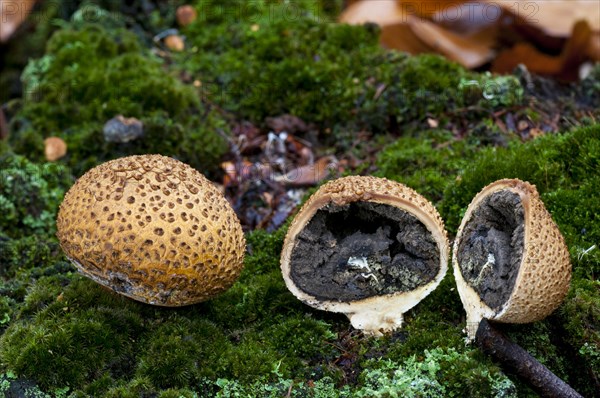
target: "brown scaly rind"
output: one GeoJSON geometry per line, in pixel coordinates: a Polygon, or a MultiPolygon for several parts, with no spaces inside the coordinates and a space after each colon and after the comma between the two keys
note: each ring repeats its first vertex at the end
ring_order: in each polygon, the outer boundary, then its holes
{"type": "Polygon", "coordinates": [[[243,265],[245,239],[237,217],[226,200],[213,184],[200,173],[182,162],[159,155],[141,155],[122,158],[104,163],[90,170],[81,177],[66,194],[60,208],[57,220],[57,233],[62,249],[80,271],[95,281],[131,298],[147,303],[164,306],[182,306],[207,300],[230,287],[238,277],[243,265]]]}
{"type": "MultiPolygon", "coordinates": [[[[551,313],[561,304],[569,289],[571,274],[570,256],[563,237],[540,198],[535,186],[517,179],[503,179],[486,186],[473,200],[469,206],[459,228],[454,246],[453,255],[454,271],[462,301],[467,311],[480,312],[485,317],[499,322],[516,323],[527,323],[542,319],[551,313]],[[523,257],[513,291],[507,301],[498,311],[494,311],[473,294],[474,290],[466,284],[460,270],[457,259],[458,246],[463,230],[473,211],[485,197],[495,192],[506,189],[519,194],[523,205],[525,229],[524,239],[525,243],[523,257]]],[[[474,318],[473,323],[479,323],[474,318]]]]}
{"type": "Polygon", "coordinates": [[[400,183],[386,179],[367,176],[350,176],[328,182],[318,189],[309,199],[293,219],[285,239],[281,257],[281,266],[284,279],[289,290],[300,300],[313,307],[329,311],[346,313],[355,328],[361,329],[368,333],[377,335],[400,327],[403,313],[415,305],[437,287],[447,270],[449,245],[443,221],[435,208],[429,201],[412,189],[400,183]],[[386,204],[401,208],[417,217],[432,234],[438,245],[440,252],[440,269],[433,281],[410,292],[398,292],[390,295],[371,297],[361,300],[346,303],[320,300],[300,290],[293,282],[290,275],[290,260],[297,236],[319,209],[330,203],[341,206],[356,201],[366,201],[386,204]]]}

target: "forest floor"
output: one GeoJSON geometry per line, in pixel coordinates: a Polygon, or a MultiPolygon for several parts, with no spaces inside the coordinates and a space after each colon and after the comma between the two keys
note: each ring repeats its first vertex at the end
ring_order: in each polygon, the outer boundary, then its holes
{"type": "Polygon", "coordinates": [[[348,26],[334,23],[342,1],[299,0],[292,18],[281,3],[257,1],[242,9],[235,0],[194,2],[199,18],[187,26],[178,28],[175,18],[176,1],[119,2],[104,0],[92,3],[68,1],[39,4],[14,39],[2,45],[0,76],[2,112],[6,122],[0,133],[0,265],[0,397],[206,397],[397,397],[493,397],[537,396],[515,375],[504,371],[475,346],[465,344],[465,313],[450,271],[435,291],[406,314],[404,328],[378,339],[354,330],[345,316],[311,309],[287,291],[279,266],[280,249],[291,218],[322,182],[345,175],[373,175],[398,181],[416,190],[437,206],[452,240],[471,200],[485,185],[502,178],[518,178],[533,183],[565,238],[573,267],[571,288],[563,304],[545,320],[530,324],[501,326],[504,332],[584,396],[598,396],[600,377],[600,68],[597,64],[584,80],[566,84],[519,69],[505,76],[467,70],[436,55],[411,56],[379,47],[377,26],[348,26]],[[219,185],[240,219],[248,242],[244,271],[235,285],[221,296],[201,304],[174,309],[148,306],[106,290],[77,272],[58,247],[55,222],[58,205],[77,177],[100,163],[120,156],[157,152],[188,163],[219,185]],[[105,124],[119,114],[143,122],[143,136],[124,143],[106,141],[105,124]],[[46,161],[44,139],[57,136],[67,144],[67,155],[53,162],[46,161]],[[165,39],[170,33],[184,42],[181,52],[167,45],[165,39]]]}

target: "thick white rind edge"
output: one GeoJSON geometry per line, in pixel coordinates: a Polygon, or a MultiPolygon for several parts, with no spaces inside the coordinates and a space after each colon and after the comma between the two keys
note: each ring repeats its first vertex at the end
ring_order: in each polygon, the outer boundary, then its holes
{"type": "Polygon", "coordinates": [[[472,287],[468,285],[462,275],[457,257],[459,243],[461,239],[464,227],[471,218],[473,212],[479,205],[481,201],[493,193],[506,190],[518,194],[524,209],[524,241],[527,242],[530,234],[529,222],[530,212],[530,199],[526,191],[519,189],[519,185],[520,181],[504,179],[494,182],[486,187],[473,199],[464,216],[459,227],[453,246],[452,256],[453,270],[458,291],[462,302],[467,314],[466,325],[467,341],[471,342],[475,339],[475,335],[480,322],[484,318],[501,322],[504,315],[511,306],[513,297],[514,287],[518,286],[523,278],[521,271],[523,261],[527,256],[527,244],[524,247],[521,264],[509,299],[496,311],[483,302],[479,295],[472,287]]]}
{"type": "Polygon", "coordinates": [[[440,269],[432,281],[409,292],[402,292],[381,296],[376,296],[352,302],[341,302],[321,300],[308,294],[297,287],[291,278],[291,255],[296,242],[296,237],[319,209],[330,203],[335,203],[329,195],[325,195],[314,202],[311,210],[298,215],[302,218],[294,223],[288,232],[281,258],[281,267],[284,280],[288,289],[300,300],[306,304],[318,309],[332,312],[343,313],[348,317],[353,327],[362,330],[368,335],[380,336],[386,333],[400,328],[403,322],[403,314],[420,302],[437,287],[446,274],[448,266],[449,254],[449,246],[445,231],[440,231],[438,226],[427,213],[412,203],[392,196],[372,193],[367,201],[389,205],[400,208],[416,216],[426,227],[434,238],[440,251],[440,269]]]}

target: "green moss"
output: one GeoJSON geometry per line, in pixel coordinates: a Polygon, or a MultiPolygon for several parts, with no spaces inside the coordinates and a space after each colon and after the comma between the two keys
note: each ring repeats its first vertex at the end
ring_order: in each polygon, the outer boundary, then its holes
{"type": "Polygon", "coordinates": [[[11,239],[0,241],[0,254],[3,259],[2,265],[0,267],[0,276],[11,278],[15,276],[17,272],[27,269],[36,268],[42,269],[55,264],[57,258],[61,256],[60,248],[53,238],[46,239],[34,236],[28,236],[20,239],[11,239]]]}
{"type": "Polygon", "coordinates": [[[55,230],[55,216],[60,202],[65,192],[74,181],[67,168],[56,164],[33,164],[23,157],[6,154],[0,157],[0,211],[2,215],[0,222],[0,234],[12,238],[34,234],[39,235],[52,234],[55,230]]]}
{"type": "Polygon", "coordinates": [[[259,124],[268,116],[290,113],[311,122],[336,129],[364,129],[375,132],[383,132],[427,115],[442,116],[448,109],[474,104],[490,108],[521,103],[522,90],[517,79],[473,74],[461,67],[438,56],[426,55],[414,57],[381,49],[378,44],[379,30],[375,25],[355,26],[324,23],[319,2],[295,2],[293,6],[304,10],[290,16],[290,3],[273,1],[257,1],[244,8],[237,2],[226,2],[218,6],[206,1],[198,1],[197,8],[201,17],[183,30],[189,41],[190,52],[178,55],[178,69],[197,72],[202,82],[202,94],[226,109],[259,124]],[[477,85],[476,98],[462,86],[471,81],[477,85]]]}
{"type": "Polygon", "coordinates": [[[81,386],[85,381],[102,370],[120,374],[128,372],[127,363],[135,346],[133,343],[139,334],[142,323],[140,318],[125,306],[115,305],[113,297],[107,300],[102,290],[90,281],[77,277],[61,294],[57,294],[47,305],[38,307],[31,319],[25,318],[12,324],[0,340],[0,363],[7,364],[19,375],[36,380],[43,387],[81,386]]]}
{"type": "Polygon", "coordinates": [[[432,132],[423,132],[419,138],[407,137],[400,139],[386,147],[379,155],[377,159],[378,170],[377,175],[399,181],[415,189],[427,198],[436,202],[442,199],[443,193],[449,181],[453,179],[467,164],[475,151],[475,146],[464,140],[455,140],[449,132],[443,131],[434,131],[432,132]]]}
{"type": "Polygon", "coordinates": [[[182,387],[194,385],[200,382],[202,378],[215,378],[219,370],[217,365],[230,344],[219,327],[210,321],[199,318],[192,319],[173,314],[160,325],[154,329],[153,333],[141,342],[142,351],[139,355],[137,363],[136,376],[148,379],[156,388],[182,387]]]}
{"type": "Polygon", "coordinates": [[[363,387],[355,392],[353,396],[362,397],[384,396],[389,397],[415,396],[442,397],[468,396],[475,397],[516,397],[514,384],[497,369],[485,364],[485,360],[475,351],[459,352],[454,349],[438,349],[425,350],[421,355],[413,355],[400,364],[389,360],[375,360],[370,362],[368,369],[362,374],[363,382],[363,387]],[[472,375],[465,379],[465,374],[472,375]]]}
{"type": "MultiPolygon", "coordinates": [[[[436,290],[406,315],[403,329],[382,339],[368,338],[352,331],[345,316],[315,310],[297,300],[286,288],[278,265],[286,227],[272,234],[260,231],[247,234],[248,251],[242,276],[230,290],[208,302],[180,309],[156,308],[124,298],[75,273],[60,251],[53,233],[58,204],[75,176],[107,159],[137,153],[158,152],[184,160],[208,175],[217,168],[231,122],[245,118],[260,126],[265,117],[290,112],[316,125],[320,140],[337,139],[340,148],[354,148],[360,160],[369,148],[356,149],[356,132],[381,133],[367,144],[387,145],[376,157],[377,174],[408,184],[437,204],[452,235],[472,197],[486,184],[499,178],[518,177],[535,183],[568,242],[574,266],[572,287],[563,306],[547,321],[508,330],[513,338],[585,395],[593,395],[599,367],[600,293],[597,279],[600,264],[598,206],[600,126],[560,135],[549,135],[524,144],[499,130],[492,113],[518,108],[534,121],[545,116],[524,106],[523,88],[516,77],[473,73],[434,55],[412,57],[378,47],[378,27],[336,25],[328,21],[342,1],[250,1],[195,1],[200,18],[182,31],[186,36],[186,51],[160,59],[148,50],[153,34],[172,25],[175,2],[156,2],[150,17],[121,2],[106,0],[90,8],[98,17],[92,25],[80,9],[69,22],[60,22],[42,57],[32,61],[22,75],[27,91],[23,99],[10,104],[12,148],[2,143],[0,194],[0,374],[0,391],[29,391],[36,396],[179,397],[243,397],[505,396],[532,394],[522,383],[515,384],[478,350],[464,346],[464,312],[450,273],[436,290]],[[145,137],[127,144],[104,143],[102,126],[118,113],[139,118],[144,124],[145,137]],[[64,138],[69,146],[68,155],[58,162],[67,166],[38,165],[10,153],[14,150],[35,161],[43,158],[43,139],[51,134],[64,138]],[[441,128],[431,130],[425,119],[436,118],[441,128]],[[201,82],[197,90],[180,80],[201,82]]],[[[579,88],[592,104],[597,97],[597,69],[579,88]]],[[[74,2],[61,18],[68,18],[80,4],[74,2]]]]}
{"type": "Polygon", "coordinates": [[[592,172],[598,167],[599,157],[597,149],[600,144],[600,125],[589,127],[561,136],[546,135],[525,145],[514,142],[509,149],[491,148],[482,151],[460,174],[460,178],[451,181],[444,192],[444,199],[441,204],[441,212],[451,231],[455,231],[469,202],[485,185],[502,178],[517,178],[534,183],[560,226],[580,226],[577,233],[565,233],[569,244],[582,242],[582,228],[587,224],[585,235],[592,234],[592,239],[597,238],[599,233],[593,212],[585,213],[585,205],[592,205],[590,195],[576,195],[572,191],[582,186],[589,194],[591,189],[588,185],[595,183],[598,177],[592,172]],[[572,217],[571,210],[564,212],[555,211],[554,205],[563,209],[575,209],[577,215],[572,217]],[[561,200],[556,200],[557,195],[561,200]]]}
{"type": "Polygon", "coordinates": [[[534,326],[541,329],[531,334],[531,327],[519,329],[512,335],[553,370],[571,382],[582,394],[594,390],[580,375],[585,374],[597,379],[598,367],[594,349],[577,354],[586,343],[591,347],[599,346],[600,318],[595,310],[600,304],[600,291],[597,285],[597,278],[600,262],[595,246],[600,238],[599,200],[597,187],[600,181],[596,172],[599,163],[600,125],[579,129],[561,136],[545,136],[525,145],[515,143],[506,149],[485,149],[461,173],[460,179],[454,180],[447,186],[440,208],[450,230],[455,231],[462,215],[471,199],[487,184],[501,178],[518,178],[534,183],[547,207],[563,234],[570,249],[573,268],[572,288],[563,305],[554,319],[534,326]]]}
{"type": "Polygon", "coordinates": [[[16,152],[31,154],[40,160],[43,152],[42,138],[49,136],[59,136],[68,143],[68,155],[63,159],[78,175],[106,159],[133,154],[154,153],[175,156],[209,174],[216,170],[220,156],[225,151],[225,142],[216,130],[228,131],[228,123],[210,109],[204,109],[193,89],[183,84],[173,75],[166,73],[161,60],[143,50],[134,34],[123,29],[107,29],[100,25],[87,23],[78,28],[66,27],[54,34],[48,43],[45,57],[30,62],[22,77],[26,94],[22,107],[12,120],[11,144],[16,152]],[[119,114],[140,119],[145,124],[144,137],[126,144],[104,142],[102,130],[104,123],[119,114]]]}

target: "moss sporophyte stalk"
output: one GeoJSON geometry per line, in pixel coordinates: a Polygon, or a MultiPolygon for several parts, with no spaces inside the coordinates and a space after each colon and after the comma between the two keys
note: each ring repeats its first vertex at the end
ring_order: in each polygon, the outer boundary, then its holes
{"type": "MultiPolygon", "coordinates": [[[[133,155],[158,154],[182,161],[215,182],[222,178],[220,166],[242,123],[253,125],[262,136],[270,132],[266,119],[291,113],[310,126],[298,138],[312,142],[316,155],[321,151],[370,174],[410,187],[437,209],[450,238],[454,239],[470,203],[485,186],[503,178],[518,179],[532,183],[568,246],[572,271],[571,286],[562,305],[545,320],[523,325],[506,325],[503,330],[515,341],[584,396],[597,395],[600,364],[600,227],[599,168],[600,155],[600,68],[596,67],[584,81],[566,86],[525,73],[503,76],[468,71],[436,55],[410,56],[378,47],[379,27],[333,24],[342,1],[296,1],[294,18],[277,18],[291,3],[280,1],[246,1],[248,11],[235,18],[239,0],[190,2],[198,17],[186,26],[177,25],[174,5],[154,1],[125,3],[103,0],[96,2],[39,2],[39,7],[48,18],[34,18],[22,37],[5,45],[0,81],[3,110],[9,122],[9,138],[0,142],[0,396],[77,397],[272,397],[332,397],[415,396],[534,397],[528,386],[504,371],[478,349],[464,344],[465,313],[452,271],[439,281],[429,279],[431,269],[449,265],[415,267],[416,272],[394,276],[384,272],[387,259],[367,253],[349,253],[340,262],[344,284],[356,277],[357,293],[388,294],[386,277],[400,278],[407,290],[436,282],[437,287],[403,315],[402,329],[375,339],[353,330],[346,317],[308,307],[289,292],[280,269],[280,256],[292,217],[274,233],[258,230],[246,233],[244,268],[231,287],[209,301],[178,308],[162,308],[142,303],[107,290],[79,273],[61,249],[55,230],[59,205],[78,177],[108,161],[133,155]],[[144,134],[125,143],[105,140],[104,125],[119,115],[141,121],[144,134]],[[186,46],[182,52],[169,51],[152,40],[157,34],[176,27],[186,46]],[[67,144],[67,155],[47,164],[44,139],[57,136],[67,144]],[[521,120],[538,129],[537,138],[518,127],[521,120]]],[[[323,208],[322,221],[345,217],[344,208],[323,208]]],[[[379,219],[395,216],[390,210],[372,215],[376,207],[357,207],[368,217],[379,219]]],[[[398,242],[412,242],[395,234],[384,252],[398,242]]],[[[386,236],[388,229],[365,231],[359,233],[386,236]]],[[[502,259],[495,253],[491,261],[498,265],[502,259]]],[[[487,252],[481,251],[482,265],[488,260],[487,252]]],[[[409,226],[419,224],[403,214],[409,226]]]]}

